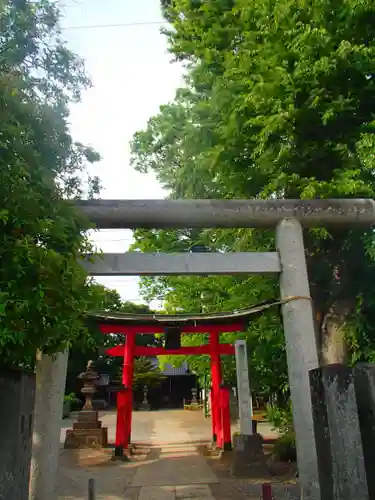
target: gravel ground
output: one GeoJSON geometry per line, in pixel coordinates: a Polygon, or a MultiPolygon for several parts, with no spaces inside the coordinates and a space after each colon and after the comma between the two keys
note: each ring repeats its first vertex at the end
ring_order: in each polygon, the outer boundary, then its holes
{"type": "Polygon", "coordinates": [[[138,466],[148,461],[149,448],[140,448],[132,458],[131,462],[116,461],[112,460],[112,449],[91,449],[69,450],[61,450],[57,488],[59,500],[86,500],[88,492],[88,480],[91,478],[95,480],[96,491],[98,499],[116,500],[122,500],[127,497],[132,500],[137,498],[138,489],[129,488],[138,466]]]}
{"type": "Polygon", "coordinates": [[[282,481],[276,479],[265,473],[261,477],[249,479],[233,478],[230,473],[230,454],[227,458],[221,459],[217,457],[207,455],[202,446],[201,450],[219,480],[219,483],[209,485],[215,500],[258,500],[262,498],[262,483],[270,483],[272,487],[272,492],[274,500],[300,500],[299,487],[294,478],[282,481]]]}

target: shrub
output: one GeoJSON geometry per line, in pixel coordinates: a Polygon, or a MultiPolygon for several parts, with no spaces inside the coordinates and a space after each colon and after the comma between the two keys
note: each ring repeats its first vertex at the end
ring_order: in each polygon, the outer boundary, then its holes
{"type": "Polygon", "coordinates": [[[267,415],[269,419],[273,424],[275,429],[282,435],[280,437],[276,442],[274,446],[273,453],[274,458],[281,461],[293,462],[296,461],[296,440],[293,425],[292,410],[290,403],[287,408],[282,408],[275,406],[267,406],[267,415]]]}
{"type": "Polygon", "coordinates": [[[274,446],[273,453],[273,457],[281,461],[295,462],[297,458],[296,453],[296,443],[294,430],[282,435],[276,442],[274,446]]]}
{"type": "Polygon", "coordinates": [[[64,396],[64,402],[70,402],[71,411],[76,409],[79,408],[80,404],[79,404],[80,402],[75,393],[69,393],[64,396]]]}
{"type": "Polygon", "coordinates": [[[282,408],[277,406],[269,405],[266,407],[267,417],[269,421],[273,423],[274,427],[277,431],[283,435],[293,432],[293,421],[291,403],[286,408],[282,408]]]}

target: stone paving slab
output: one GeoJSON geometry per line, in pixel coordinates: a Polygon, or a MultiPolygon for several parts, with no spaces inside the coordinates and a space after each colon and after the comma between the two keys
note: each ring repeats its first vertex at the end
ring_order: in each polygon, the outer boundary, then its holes
{"type": "MultiPolygon", "coordinates": [[[[128,500],[126,497],[120,496],[96,495],[95,500],[128,500]]],[[[83,496],[78,497],[76,496],[67,496],[63,497],[59,496],[59,500],[86,500],[87,498],[87,496],[83,497],[83,496]]]]}
{"type": "Polygon", "coordinates": [[[181,449],[181,455],[179,456],[178,451],[174,448],[172,456],[169,455],[168,446],[160,450],[159,456],[138,468],[131,483],[131,487],[140,486],[170,486],[202,484],[216,483],[218,481],[211,468],[203,457],[199,455],[196,449],[188,454],[186,454],[186,448],[181,449]]]}
{"type": "Polygon", "coordinates": [[[208,485],[186,485],[184,486],[146,486],[141,488],[138,500],[214,500],[209,489],[208,485]]]}
{"type": "Polygon", "coordinates": [[[198,484],[189,484],[191,485],[176,486],[175,490],[176,492],[176,500],[195,499],[199,499],[204,498],[208,499],[212,497],[211,491],[208,485],[198,484]]]}
{"type": "Polygon", "coordinates": [[[175,500],[175,492],[173,487],[168,487],[164,486],[158,487],[151,486],[141,487],[140,493],[137,500],[175,500]]]}

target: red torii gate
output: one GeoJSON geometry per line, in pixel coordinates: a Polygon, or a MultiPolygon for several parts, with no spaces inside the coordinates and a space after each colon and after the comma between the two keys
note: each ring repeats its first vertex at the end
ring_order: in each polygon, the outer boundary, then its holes
{"type": "Polygon", "coordinates": [[[229,389],[222,386],[221,355],[234,355],[234,345],[220,343],[220,334],[226,332],[240,332],[246,330],[250,314],[256,313],[270,306],[261,304],[261,306],[232,313],[201,314],[191,315],[173,315],[153,314],[149,315],[113,313],[93,314],[103,334],[121,334],[125,336],[125,344],[110,348],[106,352],[109,356],[123,356],[123,372],[122,379],[123,389],[118,392],[117,403],[117,416],[115,454],[121,457],[129,446],[131,434],[132,407],[133,399],[132,389],[133,381],[134,358],[138,356],[181,355],[197,355],[206,354],[210,356],[211,366],[211,393],[212,437],[219,447],[226,449],[231,448],[231,439],[229,401],[229,389]],[[199,346],[145,347],[136,345],[136,334],[155,334],[163,333],[167,336],[172,334],[176,343],[176,334],[179,342],[181,334],[198,333],[205,333],[209,335],[209,344],[199,346]]]}

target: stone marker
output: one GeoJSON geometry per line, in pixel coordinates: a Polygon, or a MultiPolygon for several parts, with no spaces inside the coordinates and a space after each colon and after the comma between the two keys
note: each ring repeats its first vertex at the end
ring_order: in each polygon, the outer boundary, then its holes
{"type": "Polygon", "coordinates": [[[320,487],[322,500],[369,500],[365,470],[355,391],[354,373],[352,369],[340,364],[336,364],[315,369],[310,371],[311,395],[320,487]]]}
{"type": "Polygon", "coordinates": [[[375,476],[374,472],[375,458],[375,365],[362,363],[356,366],[354,370],[356,396],[360,428],[361,432],[364,459],[369,495],[372,500],[375,499],[375,476]]]}
{"type": "Polygon", "coordinates": [[[259,434],[246,435],[234,434],[233,437],[233,452],[231,458],[231,475],[234,477],[256,477],[263,474],[266,465],[266,461],[263,449],[263,437],[259,434]]]}
{"type": "Polygon", "coordinates": [[[250,388],[248,366],[247,349],[246,340],[235,340],[235,347],[236,372],[237,378],[237,390],[239,413],[239,429],[241,435],[253,435],[252,426],[252,401],[250,388]]]}
{"type": "Polygon", "coordinates": [[[252,417],[252,400],[249,380],[247,350],[246,340],[237,340],[235,344],[236,367],[237,379],[237,390],[239,414],[239,433],[233,436],[233,452],[231,464],[231,472],[234,477],[246,476],[253,472],[258,468],[263,466],[265,461],[263,450],[263,438],[258,434],[253,434],[252,417]]]}

